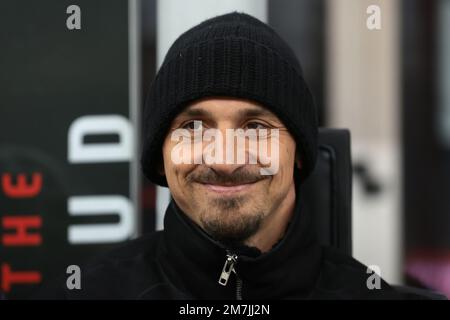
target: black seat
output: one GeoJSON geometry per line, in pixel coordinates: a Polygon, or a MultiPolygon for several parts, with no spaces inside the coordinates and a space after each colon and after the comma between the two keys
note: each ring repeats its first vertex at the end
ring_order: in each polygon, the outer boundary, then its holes
{"type": "Polygon", "coordinates": [[[305,182],[302,189],[303,193],[303,198],[306,204],[314,214],[316,227],[321,244],[334,247],[349,255],[352,255],[351,218],[352,173],[351,164],[350,141],[350,132],[346,129],[336,129],[320,128],[318,142],[319,148],[318,157],[315,169],[305,182]]]}
{"type": "MultiPolygon", "coordinates": [[[[304,203],[313,213],[315,226],[317,230],[320,243],[324,245],[333,247],[348,255],[352,255],[352,211],[351,207],[352,197],[352,167],[350,143],[350,132],[346,129],[338,129],[320,128],[318,141],[319,149],[317,162],[314,170],[304,183],[302,190],[304,203]]],[[[427,289],[421,289],[408,286],[395,285],[394,288],[401,292],[407,297],[413,299],[447,300],[446,296],[438,292],[427,289]]]]}

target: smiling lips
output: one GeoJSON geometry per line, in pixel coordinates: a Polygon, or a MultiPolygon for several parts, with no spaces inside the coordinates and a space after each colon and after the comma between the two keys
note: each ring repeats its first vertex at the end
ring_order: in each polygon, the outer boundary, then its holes
{"type": "Polygon", "coordinates": [[[205,184],[204,186],[211,191],[223,194],[224,193],[234,193],[243,191],[249,188],[253,183],[249,184],[246,184],[230,186],[215,185],[209,184],[205,184]]]}
{"type": "Polygon", "coordinates": [[[260,180],[249,183],[233,185],[229,185],[207,184],[209,183],[201,184],[205,187],[210,191],[217,193],[224,194],[230,194],[245,191],[255,184],[260,181],[260,180]]]}

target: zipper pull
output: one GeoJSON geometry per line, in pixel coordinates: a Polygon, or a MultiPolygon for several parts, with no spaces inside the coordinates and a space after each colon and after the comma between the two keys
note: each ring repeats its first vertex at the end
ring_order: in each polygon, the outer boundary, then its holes
{"type": "Polygon", "coordinates": [[[226,286],[231,273],[235,271],[234,268],[235,263],[236,265],[237,259],[237,255],[233,254],[227,254],[227,258],[223,267],[223,269],[218,282],[222,285],[226,286]]]}

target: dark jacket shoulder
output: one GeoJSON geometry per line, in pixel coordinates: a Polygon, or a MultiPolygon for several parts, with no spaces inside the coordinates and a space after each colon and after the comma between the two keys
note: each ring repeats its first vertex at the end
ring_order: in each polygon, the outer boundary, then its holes
{"type": "Polygon", "coordinates": [[[163,296],[171,296],[175,294],[158,261],[157,255],[163,236],[163,231],[157,231],[127,242],[110,251],[100,255],[81,266],[81,289],[68,289],[66,283],[68,275],[62,275],[39,290],[32,298],[37,299],[139,299],[148,295],[163,296]]]}
{"type": "Polygon", "coordinates": [[[333,248],[329,247],[323,247],[323,259],[322,266],[318,282],[310,297],[313,299],[340,299],[365,300],[369,299],[382,300],[424,299],[429,299],[429,295],[424,295],[417,292],[406,292],[402,290],[398,290],[398,286],[392,286],[382,278],[382,274],[378,275],[373,270],[356,259],[333,248]]]}

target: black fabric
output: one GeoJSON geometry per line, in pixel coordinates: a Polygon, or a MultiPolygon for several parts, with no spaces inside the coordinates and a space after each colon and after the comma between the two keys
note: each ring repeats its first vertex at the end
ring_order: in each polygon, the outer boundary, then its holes
{"type": "Polygon", "coordinates": [[[288,46],[271,28],[262,22],[246,14],[238,13],[231,13],[210,19],[192,28],[180,36],[170,48],[149,90],[144,113],[144,140],[141,163],[144,174],[153,182],[167,187],[167,180],[156,171],[162,158],[162,144],[173,119],[188,103],[204,97],[219,96],[245,98],[259,103],[276,114],[293,135],[299,148],[303,166],[302,179],[306,178],[314,167],[317,150],[317,114],[311,93],[303,77],[300,65],[292,50],[288,46]]]}
{"type": "MultiPolygon", "coordinates": [[[[66,290],[66,278],[62,277],[33,297],[40,299],[235,299],[237,295],[236,275],[232,274],[227,286],[222,286],[218,282],[227,254],[230,249],[213,240],[186,216],[172,200],[167,209],[164,223],[165,231],[158,231],[131,242],[82,268],[82,290],[66,290]]],[[[404,297],[385,282],[381,282],[381,289],[368,290],[366,282],[369,276],[366,267],[354,259],[335,250],[317,245],[314,229],[311,226],[311,213],[302,201],[300,183],[297,183],[295,212],[284,237],[269,252],[261,254],[256,248],[235,248],[239,258],[235,269],[242,282],[242,299],[400,299],[404,297]]]]}

